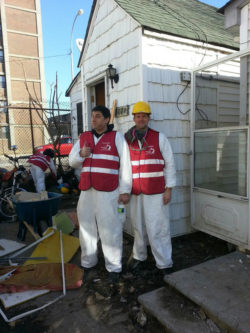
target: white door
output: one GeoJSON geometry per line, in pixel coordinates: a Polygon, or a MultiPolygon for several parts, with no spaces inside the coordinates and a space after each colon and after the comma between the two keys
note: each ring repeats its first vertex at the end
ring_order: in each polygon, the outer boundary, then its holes
{"type": "MultiPolygon", "coordinates": [[[[249,224],[249,193],[248,186],[249,152],[249,129],[248,125],[249,105],[245,102],[248,98],[242,98],[243,88],[246,86],[242,74],[242,58],[229,56],[222,60],[212,63],[208,66],[201,67],[193,72],[192,93],[192,151],[191,181],[192,225],[195,229],[203,231],[246,249],[250,249],[249,224]]],[[[249,91],[244,92],[249,96],[249,91]]]]}

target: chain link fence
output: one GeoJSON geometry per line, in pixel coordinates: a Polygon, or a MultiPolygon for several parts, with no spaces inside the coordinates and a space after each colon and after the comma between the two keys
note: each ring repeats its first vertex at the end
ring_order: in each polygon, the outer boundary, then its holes
{"type": "MultiPolygon", "coordinates": [[[[30,155],[34,153],[36,147],[51,143],[51,135],[54,138],[60,135],[61,137],[66,136],[71,137],[71,129],[70,108],[60,108],[54,109],[25,106],[7,106],[0,109],[0,168],[4,168],[9,169],[13,167],[8,158],[4,156],[6,154],[13,157],[20,157],[19,163],[25,166],[30,155]]],[[[63,164],[67,164],[68,158],[61,157],[63,164]]]]}

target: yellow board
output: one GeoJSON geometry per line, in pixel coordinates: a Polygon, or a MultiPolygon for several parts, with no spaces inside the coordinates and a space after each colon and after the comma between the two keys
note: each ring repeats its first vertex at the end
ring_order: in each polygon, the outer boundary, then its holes
{"type": "MultiPolygon", "coordinates": [[[[25,267],[27,265],[42,263],[61,263],[60,238],[60,232],[49,227],[45,234],[45,235],[49,233],[53,230],[56,232],[53,235],[44,240],[39,244],[37,246],[30,257],[45,257],[49,258],[45,260],[28,260],[24,263],[25,267]]],[[[64,263],[68,263],[78,249],[80,244],[79,243],[79,239],[73,236],[65,235],[67,234],[62,234],[63,248],[64,263]]]]}

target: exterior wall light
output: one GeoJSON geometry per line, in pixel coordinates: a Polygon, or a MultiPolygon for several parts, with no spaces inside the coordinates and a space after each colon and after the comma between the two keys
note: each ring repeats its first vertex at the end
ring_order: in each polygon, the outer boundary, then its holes
{"type": "Polygon", "coordinates": [[[113,80],[116,83],[118,83],[119,79],[119,75],[116,72],[116,68],[113,68],[113,65],[109,64],[109,65],[106,71],[107,75],[111,82],[111,86],[113,90],[114,86],[113,88],[113,80]]]}

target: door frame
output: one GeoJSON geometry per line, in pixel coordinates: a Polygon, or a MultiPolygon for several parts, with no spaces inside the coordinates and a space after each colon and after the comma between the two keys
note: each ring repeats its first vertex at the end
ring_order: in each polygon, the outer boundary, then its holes
{"type": "MultiPolygon", "coordinates": [[[[190,130],[190,142],[191,148],[190,171],[190,187],[191,209],[191,226],[194,226],[195,222],[195,201],[194,197],[197,193],[203,193],[212,195],[217,196],[223,194],[223,198],[228,199],[239,200],[246,203],[247,200],[248,204],[248,215],[250,221],[250,203],[249,205],[250,188],[249,173],[250,161],[250,148],[249,127],[250,125],[246,126],[220,127],[205,129],[195,129],[196,89],[196,73],[205,69],[211,67],[215,66],[224,62],[250,55],[250,48],[236,52],[224,57],[193,69],[191,71],[191,107],[190,130]],[[247,129],[247,197],[241,197],[236,195],[200,188],[194,186],[194,139],[195,133],[200,132],[210,131],[231,130],[233,129],[247,129]]],[[[250,222],[249,220],[248,225],[248,244],[244,244],[243,246],[244,250],[246,248],[250,249],[250,222]]],[[[250,105],[250,90],[248,85],[248,97],[249,101],[248,106],[249,124],[250,122],[250,111],[249,113],[250,105]]],[[[227,241],[227,236],[217,236],[216,231],[212,234],[227,241]]],[[[206,232],[206,230],[202,230],[202,231],[206,232]]],[[[247,74],[250,76],[250,73],[247,74]]],[[[194,227],[197,229],[197,226],[194,227]]]]}
{"type": "Polygon", "coordinates": [[[92,89],[98,84],[102,82],[104,82],[105,96],[105,105],[107,106],[109,103],[108,85],[108,81],[106,73],[106,71],[104,71],[93,77],[87,80],[85,84],[86,84],[86,88],[87,94],[86,93],[87,100],[87,104],[86,102],[87,108],[86,112],[87,118],[87,130],[91,130],[91,125],[90,121],[91,117],[91,111],[93,107],[93,105],[91,99],[91,89],[92,89]]]}

